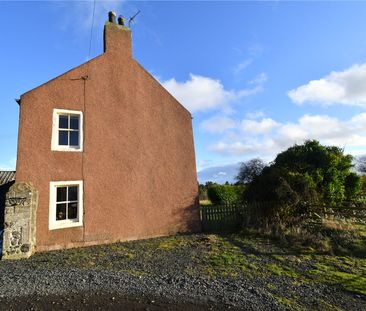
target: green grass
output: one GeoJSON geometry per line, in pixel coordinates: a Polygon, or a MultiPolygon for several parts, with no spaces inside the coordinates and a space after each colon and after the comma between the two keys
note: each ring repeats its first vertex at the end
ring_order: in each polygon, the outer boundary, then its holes
{"type": "Polygon", "coordinates": [[[328,261],[324,257],[322,261],[318,260],[314,265],[313,269],[310,270],[308,277],[315,282],[319,282],[332,285],[340,286],[346,290],[354,293],[361,294],[366,296],[366,260],[358,260],[357,262],[353,262],[355,265],[350,266],[348,262],[353,260],[349,258],[339,258],[335,257],[328,261]]]}
{"type": "Polygon", "coordinates": [[[212,205],[212,202],[209,200],[200,200],[199,204],[204,206],[211,205],[212,205]]]}
{"type": "Polygon", "coordinates": [[[230,242],[226,241],[223,237],[216,236],[213,239],[211,235],[211,245],[204,258],[205,262],[204,261],[205,266],[204,270],[211,276],[213,275],[232,276],[237,276],[242,273],[249,277],[253,275],[253,271],[258,271],[255,261],[252,256],[249,256],[243,253],[239,247],[234,245],[230,242]]]}
{"type": "Polygon", "coordinates": [[[346,291],[358,294],[366,295],[366,259],[355,256],[331,255],[325,254],[305,245],[301,247],[297,246],[293,248],[282,245],[280,241],[270,240],[265,237],[261,238],[257,234],[253,236],[245,234],[232,234],[216,237],[205,257],[206,271],[209,275],[216,275],[240,277],[241,274],[247,277],[267,277],[276,276],[294,279],[300,284],[304,282],[311,283],[320,283],[333,286],[337,286],[346,291]],[[304,270],[304,266],[309,268],[304,270]]]}
{"type": "Polygon", "coordinates": [[[164,240],[160,241],[160,242],[157,246],[158,249],[168,250],[172,250],[181,247],[185,247],[189,245],[189,241],[175,238],[165,238],[164,240]]]}
{"type": "Polygon", "coordinates": [[[278,276],[285,276],[293,278],[297,278],[300,277],[299,273],[295,271],[295,269],[291,267],[284,264],[279,265],[277,264],[270,264],[266,266],[268,271],[278,276]]]}

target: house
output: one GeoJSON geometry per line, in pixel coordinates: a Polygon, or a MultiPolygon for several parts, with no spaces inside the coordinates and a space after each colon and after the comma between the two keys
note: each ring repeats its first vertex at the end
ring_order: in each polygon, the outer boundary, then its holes
{"type": "MultiPolygon", "coordinates": [[[[122,18],[116,25],[114,13],[110,13],[109,18],[104,27],[104,53],[97,57],[22,95],[19,100],[20,110],[17,163],[16,168],[16,184],[25,183],[32,188],[22,187],[24,194],[31,188],[38,193],[38,202],[32,205],[36,210],[35,219],[28,223],[35,228],[27,231],[34,235],[32,250],[42,251],[153,237],[200,230],[198,206],[198,193],[191,114],[148,73],[132,56],[131,30],[123,24],[122,18]]],[[[9,206],[15,206],[19,200],[8,198],[9,206]]],[[[26,232],[18,228],[16,232],[16,244],[20,243],[19,232],[26,232]]],[[[7,236],[8,242],[13,238],[10,230],[7,236]]],[[[12,192],[16,197],[17,188],[12,192]]]]}

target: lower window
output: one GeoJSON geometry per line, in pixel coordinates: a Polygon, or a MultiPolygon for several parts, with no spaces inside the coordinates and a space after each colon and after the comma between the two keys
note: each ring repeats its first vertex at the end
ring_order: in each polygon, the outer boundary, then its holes
{"type": "Polygon", "coordinates": [[[50,209],[49,228],[50,230],[55,229],[74,227],[83,225],[83,181],[62,181],[60,182],[50,182],[50,209]]]}

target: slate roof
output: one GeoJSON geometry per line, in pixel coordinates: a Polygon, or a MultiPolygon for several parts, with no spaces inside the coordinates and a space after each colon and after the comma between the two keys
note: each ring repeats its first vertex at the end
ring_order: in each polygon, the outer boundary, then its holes
{"type": "Polygon", "coordinates": [[[2,185],[15,180],[15,171],[0,171],[0,185],[2,185]]]}

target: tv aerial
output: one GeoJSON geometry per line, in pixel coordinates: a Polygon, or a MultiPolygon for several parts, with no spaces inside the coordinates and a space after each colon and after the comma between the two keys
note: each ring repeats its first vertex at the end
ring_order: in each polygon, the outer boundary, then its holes
{"type": "Polygon", "coordinates": [[[129,18],[128,25],[129,29],[131,25],[135,18],[140,12],[140,10],[138,10],[138,12],[129,18]]]}

